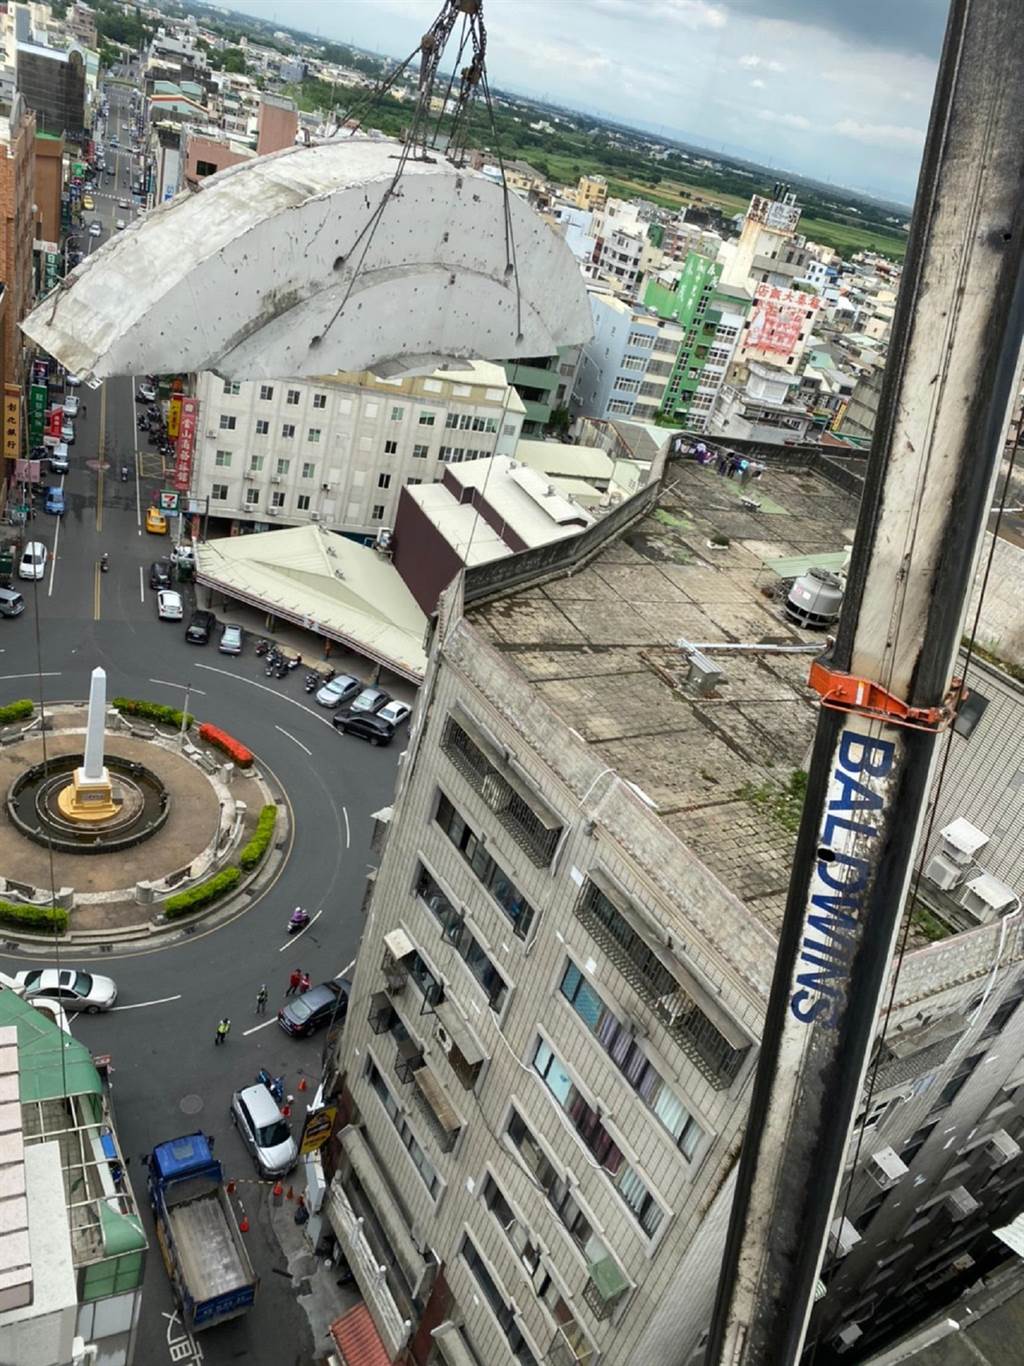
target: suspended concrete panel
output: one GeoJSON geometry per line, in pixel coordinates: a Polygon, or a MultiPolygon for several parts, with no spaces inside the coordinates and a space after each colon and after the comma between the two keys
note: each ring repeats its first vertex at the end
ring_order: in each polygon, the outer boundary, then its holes
{"type": "Polygon", "coordinates": [[[474,358],[494,360],[545,355],[591,337],[591,318],[582,276],[564,241],[513,193],[508,198],[519,283],[508,268],[503,188],[471,170],[457,170],[444,160],[407,162],[395,193],[373,221],[397,168],[401,147],[396,141],[359,136],[284,151],[227,169],[150,213],[87,258],[23,323],[25,333],[74,373],[94,382],[118,375],[213,370],[226,379],[299,378],[344,371],[394,374],[474,358]]]}

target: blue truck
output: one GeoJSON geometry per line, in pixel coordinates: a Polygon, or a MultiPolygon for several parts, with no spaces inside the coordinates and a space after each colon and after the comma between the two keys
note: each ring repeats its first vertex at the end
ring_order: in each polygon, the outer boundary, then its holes
{"type": "Polygon", "coordinates": [[[213,1155],[211,1140],[201,1131],[158,1144],[148,1158],[149,1175],[148,1186],[161,1251],[187,1331],[193,1333],[246,1313],[255,1301],[258,1283],[226,1192],[221,1164],[213,1155]]]}

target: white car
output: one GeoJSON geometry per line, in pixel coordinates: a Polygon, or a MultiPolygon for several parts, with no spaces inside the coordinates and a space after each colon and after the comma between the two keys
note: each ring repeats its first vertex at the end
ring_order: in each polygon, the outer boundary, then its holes
{"type": "Polygon", "coordinates": [[[15,973],[14,980],[23,990],[24,998],[46,997],[60,1002],[65,1010],[93,1013],[112,1008],[117,998],[116,985],[110,978],[73,969],[37,969],[15,973]]]}
{"type": "Polygon", "coordinates": [[[99,237],[102,232],[102,225],[97,221],[95,221],[90,224],[88,232],[91,237],[99,237]]]}
{"type": "Polygon", "coordinates": [[[115,230],[121,230],[125,229],[126,225],[126,220],[118,218],[115,223],[115,230]]]}
{"type": "Polygon", "coordinates": [[[77,395],[72,394],[65,396],[63,404],[63,411],[66,416],[72,418],[77,417],[80,405],[80,401],[77,395]]]}
{"type": "Polygon", "coordinates": [[[183,619],[183,602],[180,594],[173,590],[160,590],[157,595],[158,611],[158,617],[162,620],[168,620],[179,621],[183,619]]]}
{"type": "Polygon", "coordinates": [[[79,377],[68,372],[65,376],[65,386],[69,388],[76,388],[80,386],[82,382],[79,377]]]}
{"type": "Polygon", "coordinates": [[[69,419],[65,418],[62,422],[61,431],[61,439],[64,443],[73,444],[75,440],[75,429],[73,424],[69,419]]]}
{"type": "Polygon", "coordinates": [[[121,199],[118,203],[118,207],[123,210],[129,210],[131,206],[127,199],[121,199]]]}
{"type": "Polygon", "coordinates": [[[138,387],[137,394],[137,401],[140,400],[148,402],[152,402],[156,400],[157,392],[155,388],[147,384],[143,384],[138,387]]]}
{"type": "Polygon", "coordinates": [[[42,542],[32,541],[25,545],[19,564],[18,573],[19,578],[26,580],[40,580],[44,578],[47,560],[47,548],[42,542]]]}
{"type": "Polygon", "coordinates": [[[49,460],[50,470],[55,473],[62,474],[69,472],[69,454],[67,444],[59,443],[52,448],[49,460]]]}
{"type": "Polygon", "coordinates": [[[382,719],[387,721],[396,728],[408,720],[412,710],[411,706],[398,700],[391,700],[376,714],[382,719]]]}

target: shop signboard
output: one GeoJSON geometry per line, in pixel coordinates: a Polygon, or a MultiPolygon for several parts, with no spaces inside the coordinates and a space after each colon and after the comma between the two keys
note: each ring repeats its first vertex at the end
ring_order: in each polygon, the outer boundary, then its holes
{"type": "Polygon", "coordinates": [[[3,435],[5,460],[17,461],[21,453],[20,409],[21,405],[20,391],[16,385],[6,385],[4,397],[4,430],[3,435]]]}
{"type": "Polygon", "coordinates": [[[48,389],[45,383],[32,383],[29,389],[28,411],[29,417],[29,444],[34,447],[41,444],[46,424],[46,413],[48,397],[48,389]]]}
{"type": "Polygon", "coordinates": [[[190,487],[193,455],[199,407],[199,401],[196,397],[186,396],[181,399],[181,408],[173,482],[174,488],[181,492],[187,492],[190,487]]]}

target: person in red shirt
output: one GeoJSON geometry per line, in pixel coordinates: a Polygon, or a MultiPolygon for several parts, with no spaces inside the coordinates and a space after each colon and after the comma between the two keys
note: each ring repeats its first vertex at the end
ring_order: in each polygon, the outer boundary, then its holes
{"type": "Polygon", "coordinates": [[[299,994],[303,994],[311,988],[311,979],[308,972],[302,972],[298,988],[299,994]]]}
{"type": "Polygon", "coordinates": [[[291,972],[289,980],[289,985],[286,991],[286,996],[290,996],[297,993],[299,990],[303,975],[300,969],[296,968],[291,972]]]}

